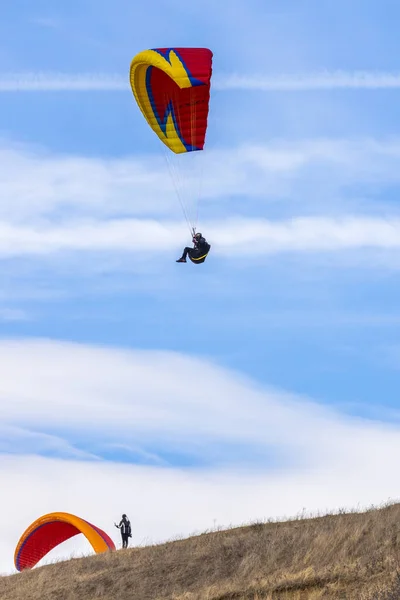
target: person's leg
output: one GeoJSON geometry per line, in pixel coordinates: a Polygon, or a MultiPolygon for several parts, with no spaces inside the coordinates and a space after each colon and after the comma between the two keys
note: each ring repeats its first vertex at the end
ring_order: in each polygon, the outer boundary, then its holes
{"type": "Polygon", "coordinates": [[[187,247],[185,247],[182,255],[180,259],[177,260],[177,262],[186,262],[186,258],[188,254],[190,255],[193,250],[193,248],[187,247]]]}

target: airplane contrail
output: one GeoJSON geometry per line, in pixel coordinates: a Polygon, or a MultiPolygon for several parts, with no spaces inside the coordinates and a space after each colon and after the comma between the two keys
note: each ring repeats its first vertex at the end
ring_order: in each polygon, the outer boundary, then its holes
{"type": "Polygon", "coordinates": [[[400,88],[400,72],[380,72],[358,71],[351,72],[341,71],[327,71],[308,74],[298,75],[255,75],[249,76],[237,74],[221,78],[216,85],[219,89],[227,89],[265,91],[305,91],[339,89],[393,89],[400,88]]]}
{"type": "MultiPolygon", "coordinates": [[[[400,72],[347,71],[323,71],[307,74],[249,75],[233,74],[214,77],[214,89],[222,91],[236,90],[251,91],[278,91],[287,92],[344,89],[363,90],[400,89],[400,72]]],[[[60,73],[0,73],[0,92],[60,92],[65,91],[78,92],[113,92],[130,90],[129,81],[129,74],[80,73],[76,74],[60,73]]]]}

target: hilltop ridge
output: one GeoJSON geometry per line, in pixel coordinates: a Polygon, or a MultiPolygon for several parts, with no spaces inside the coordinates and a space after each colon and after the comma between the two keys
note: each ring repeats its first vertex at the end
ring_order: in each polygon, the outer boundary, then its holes
{"type": "Polygon", "coordinates": [[[249,600],[274,599],[301,600],[305,599],[392,600],[400,597],[399,571],[400,559],[400,504],[393,504],[361,512],[342,512],[315,517],[255,524],[202,534],[181,540],[55,563],[17,574],[0,578],[0,600],[231,600],[244,599],[249,600]]]}

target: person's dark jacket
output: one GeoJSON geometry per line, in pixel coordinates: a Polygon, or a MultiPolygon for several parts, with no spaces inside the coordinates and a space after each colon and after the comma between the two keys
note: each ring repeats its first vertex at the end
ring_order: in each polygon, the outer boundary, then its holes
{"type": "Polygon", "coordinates": [[[131,528],[130,521],[127,519],[122,519],[117,527],[121,530],[121,534],[124,535],[130,536],[131,534],[131,528]]]}
{"type": "Polygon", "coordinates": [[[194,247],[201,252],[205,253],[209,251],[210,247],[210,246],[204,237],[199,237],[201,238],[197,239],[194,237],[193,238],[194,247]]]}

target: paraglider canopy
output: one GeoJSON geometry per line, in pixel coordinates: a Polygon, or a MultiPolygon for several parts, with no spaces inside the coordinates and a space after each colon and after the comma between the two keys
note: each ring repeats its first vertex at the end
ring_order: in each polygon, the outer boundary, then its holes
{"type": "Polygon", "coordinates": [[[23,534],[20,539],[15,550],[14,559],[15,566],[18,571],[29,568],[33,568],[46,554],[60,544],[74,536],[83,533],[90,543],[96,553],[101,553],[110,550],[115,550],[115,544],[107,534],[99,528],[92,524],[72,514],[61,512],[56,512],[44,515],[33,522],[23,534]]]}
{"type": "Polygon", "coordinates": [[[133,93],[140,108],[149,125],[167,147],[175,154],[202,150],[204,146],[209,108],[210,84],[212,69],[212,51],[206,48],[157,48],[139,53],[132,60],[130,70],[130,81],[133,93]]]}

